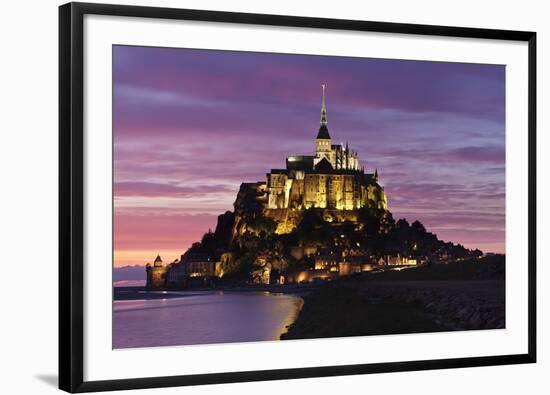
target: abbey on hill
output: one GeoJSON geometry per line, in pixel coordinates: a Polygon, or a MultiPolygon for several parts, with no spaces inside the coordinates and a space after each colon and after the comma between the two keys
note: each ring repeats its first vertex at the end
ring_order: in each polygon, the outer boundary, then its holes
{"type": "MultiPolygon", "coordinates": [[[[352,212],[364,208],[388,210],[387,198],[384,189],[380,186],[377,168],[373,173],[365,173],[364,168],[359,159],[357,152],[350,149],[349,145],[333,144],[327,125],[327,111],[325,93],[325,87],[323,83],[320,127],[315,140],[315,155],[291,155],[286,158],[286,167],[282,169],[272,169],[266,176],[267,182],[242,183],[235,207],[237,211],[247,211],[247,207],[241,207],[241,196],[254,196],[255,203],[262,207],[264,216],[271,218],[277,223],[276,233],[283,234],[292,232],[299,223],[304,209],[324,209],[326,217],[342,221],[347,220],[355,221],[358,217],[352,212]]],[[[243,230],[237,222],[237,231],[242,234],[243,230]]],[[[245,204],[250,204],[250,198],[245,204]]]]}
{"type": "Polygon", "coordinates": [[[255,283],[297,283],[331,279],[337,276],[367,271],[416,266],[422,263],[480,255],[481,251],[470,251],[461,246],[442,242],[434,234],[427,232],[422,224],[416,221],[410,226],[405,219],[395,222],[388,208],[388,202],[384,189],[379,183],[378,170],[366,174],[357,153],[348,146],[333,144],[328,130],[325,85],[322,85],[322,100],[320,125],[315,141],[315,155],[292,155],[287,157],[285,169],[272,169],[266,176],[267,180],[241,184],[233,209],[219,216],[215,231],[206,233],[200,242],[194,243],[179,259],[165,266],[158,255],[153,265],[147,264],[147,287],[152,288],[199,286],[209,285],[223,278],[255,283]]]}

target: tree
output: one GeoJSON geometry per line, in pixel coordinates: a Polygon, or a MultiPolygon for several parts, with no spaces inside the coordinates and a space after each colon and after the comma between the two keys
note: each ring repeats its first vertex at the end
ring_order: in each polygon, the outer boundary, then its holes
{"type": "Polygon", "coordinates": [[[426,230],[424,226],[420,221],[416,220],[412,223],[411,228],[414,230],[420,233],[426,233],[426,230]]]}
{"type": "Polygon", "coordinates": [[[409,224],[405,218],[404,218],[397,220],[396,226],[397,230],[405,230],[409,228],[410,227],[409,224]]]}

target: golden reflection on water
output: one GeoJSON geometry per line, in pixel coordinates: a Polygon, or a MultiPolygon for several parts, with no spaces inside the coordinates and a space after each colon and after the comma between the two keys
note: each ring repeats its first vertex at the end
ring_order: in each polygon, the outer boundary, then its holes
{"type": "Polygon", "coordinates": [[[304,304],[304,300],[299,297],[291,295],[287,295],[280,293],[276,294],[277,295],[286,296],[284,297],[294,298],[294,309],[286,316],[281,324],[277,329],[274,336],[274,340],[280,340],[280,336],[288,331],[288,327],[296,320],[304,304]]]}

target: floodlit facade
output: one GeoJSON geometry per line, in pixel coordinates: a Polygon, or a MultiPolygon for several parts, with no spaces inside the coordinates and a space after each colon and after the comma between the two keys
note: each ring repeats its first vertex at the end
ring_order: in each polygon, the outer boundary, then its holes
{"type": "Polygon", "coordinates": [[[272,169],[267,175],[267,209],[302,209],[317,208],[343,210],[355,210],[365,207],[369,207],[387,210],[387,198],[383,188],[378,183],[378,173],[376,169],[373,173],[365,173],[356,151],[352,150],[347,144],[333,144],[327,125],[327,112],[325,98],[325,86],[323,83],[320,127],[315,142],[315,155],[293,155],[286,157],[286,169],[272,169]]]}

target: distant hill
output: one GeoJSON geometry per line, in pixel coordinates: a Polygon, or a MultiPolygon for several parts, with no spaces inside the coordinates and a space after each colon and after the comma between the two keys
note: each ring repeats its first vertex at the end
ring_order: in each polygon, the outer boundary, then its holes
{"type": "Polygon", "coordinates": [[[115,286],[145,286],[145,266],[139,265],[135,265],[133,266],[115,267],[113,273],[113,282],[115,286]]]}

